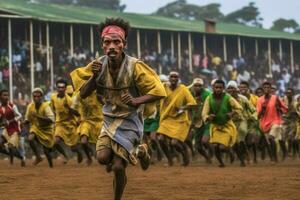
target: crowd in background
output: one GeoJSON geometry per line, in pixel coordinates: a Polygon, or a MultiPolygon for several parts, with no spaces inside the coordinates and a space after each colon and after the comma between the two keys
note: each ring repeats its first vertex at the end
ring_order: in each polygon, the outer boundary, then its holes
{"type": "MultiPolygon", "coordinates": [[[[189,85],[194,77],[202,77],[208,85],[212,79],[221,78],[226,82],[230,80],[236,80],[238,83],[242,81],[249,81],[251,89],[256,89],[264,80],[270,80],[277,89],[279,95],[283,95],[283,93],[287,87],[293,87],[296,91],[300,92],[300,69],[299,64],[295,64],[293,76],[291,74],[291,68],[288,61],[284,56],[281,61],[277,57],[272,59],[272,74],[269,74],[269,68],[267,52],[262,53],[259,57],[247,54],[242,57],[229,58],[226,62],[221,57],[210,52],[206,55],[195,52],[192,56],[193,73],[189,69],[189,59],[188,50],[183,50],[181,60],[181,67],[178,66],[178,59],[176,55],[172,55],[171,50],[166,50],[159,54],[155,51],[148,49],[143,49],[141,59],[152,67],[159,73],[161,68],[161,74],[167,74],[171,71],[178,71],[182,82],[189,85]]],[[[12,58],[13,74],[13,84],[14,100],[19,106],[22,111],[30,100],[30,90],[31,86],[30,75],[30,58],[29,43],[19,40],[13,40],[12,58]]],[[[54,81],[59,77],[68,77],[71,71],[80,66],[84,66],[96,57],[90,50],[79,47],[74,48],[73,56],[71,56],[68,46],[57,43],[53,51],[54,81]]],[[[44,89],[49,98],[51,88],[50,69],[47,65],[47,49],[42,46],[35,46],[34,53],[35,85],[44,89]]],[[[8,88],[9,77],[8,56],[8,49],[0,45],[0,88],[8,88]]],[[[130,55],[136,56],[134,52],[127,51],[130,55]]]]}

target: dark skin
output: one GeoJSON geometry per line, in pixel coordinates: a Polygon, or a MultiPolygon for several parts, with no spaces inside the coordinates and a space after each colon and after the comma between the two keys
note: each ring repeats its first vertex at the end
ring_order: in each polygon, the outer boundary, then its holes
{"type": "MultiPolygon", "coordinates": [[[[107,166],[107,172],[113,170],[114,174],[114,199],[117,200],[121,199],[127,180],[125,169],[126,169],[126,162],[122,158],[117,155],[113,153],[112,149],[108,148],[105,148],[97,152],[97,158],[99,163],[107,166]]],[[[124,58],[124,54],[123,51],[127,44],[127,42],[117,35],[110,34],[102,38],[102,48],[108,59],[108,63],[109,71],[114,81],[117,79],[122,62],[124,58]]],[[[80,93],[81,98],[85,98],[92,94],[93,91],[96,90],[96,80],[100,72],[103,64],[98,61],[94,61],[92,64],[93,75],[87,83],[81,88],[80,93]]],[[[145,95],[138,97],[132,97],[128,92],[124,92],[121,96],[121,100],[123,103],[133,107],[138,107],[139,105],[156,101],[162,98],[162,97],[150,95],[145,95]]]]}
{"type": "Polygon", "coordinates": [[[203,88],[203,86],[204,85],[200,84],[197,83],[193,85],[193,89],[195,93],[196,96],[199,96],[200,95],[203,88]]]}
{"type": "MultiPolygon", "coordinates": [[[[219,167],[225,167],[222,157],[222,153],[225,152],[229,153],[231,162],[233,162],[234,157],[231,151],[231,149],[222,144],[216,143],[215,145],[214,143],[215,149],[215,153],[216,157],[220,164],[219,167]]],[[[216,101],[221,101],[224,95],[224,84],[220,83],[214,83],[213,86],[213,95],[216,101]]],[[[217,116],[214,114],[210,114],[207,120],[209,121],[213,121],[213,119],[217,116]]],[[[233,118],[231,117],[235,114],[234,110],[233,112],[227,113],[228,118],[233,118]]]]}
{"type": "MultiPolygon", "coordinates": [[[[187,166],[189,163],[189,156],[187,152],[187,144],[178,140],[174,138],[168,138],[169,139],[171,140],[171,145],[175,148],[177,152],[181,153],[183,158],[183,164],[181,165],[187,166]]],[[[169,166],[172,166],[173,164],[172,157],[171,155],[168,147],[167,137],[161,134],[159,134],[158,138],[163,151],[168,159],[169,166]]],[[[177,74],[173,73],[169,75],[170,89],[174,91],[178,86],[179,77],[177,74]]],[[[186,110],[191,111],[191,109],[195,106],[183,106],[179,108],[178,107],[177,113],[180,114],[184,112],[186,110]]],[[[188,113],[191,115],[191,112],[188,113]]]]}
{"type": "MultiPolygon", "coordinates": [[[[175,74],[173,74],[169,76],[170,88],[170,89],[174,91],[178,86],[179,76],[175,74]]],[[[189,110],[189,111],[194,107],[196,106],[184,106],[179,109],[184,110],[189,110]]]]}
{"type": "MultiPolygon", "coordinates": [[[[68,158],[64,150],[60,145],[61,141],[63,141],[63,139],[61,137],[57,136],[55,136],[55,148],[63,155],[65,159],[63,162],[65,164],[67,163],[68,159],[68,158]]],[[[57,89],[58,94],[57,95],[58,98],[64,98],[66,95],[66,91],[67,87],[65,83],[57,83],[56,87],[57,89]]],[[[71,108],[67,102],[67,101],[64,102],[64,106],[67,110],[68,109],[70,115],[80,116],[79,115],[79,114],[76,110],[71,108]]],[[[71,147],[71,150],[77,153],[78,155],[78,162],[79,164],[82,160],[82,157],[76,145],[75,145],[71,147]]]]}
{"type": "MultiPolygon", "coordinates": [[[[9,150],[8,152],[10,156],[10,162],[12,165],[13,161],[13,157],[15,156],[21,159],[23,159],[22,158],[19,152],[16,147],[12,145],[9,142],[8,146],[9,150]]],[[[0,97],[0,99],[2,106],[7,106],[7,105],[9,101],[9,93],[7,91],[3,91],[0,97]]],[[[7,127],[9,124],[10,123],[14,121],[14,119],[10,120],[8,120],[5,118],[2,119],[2,125],[3,123],[4,127],[7,127]]],[[[4,144],[5,138],[3,141],[1,137],[0,140],[0,148],[3,153],[6,153],[3,149],[2,145],[4,144]]],[[[22,166],[25,166],[25,164],[23,160],[22,166]]]]}
{"type": "MultiPolygon", "coordinates": [[[[257,163],[256,156],[256,146],[258,142],[259,138],[257,135],[249,134],[247,136],[246,142],[247,140],[247,144],[249,148],[252,148],[253,152],[253,159],[254,163],[257,163]]],[[[240,93],[249,99],[250,99],[250,93],[249,88],[247,84],[240,84],[239,89],[240,89],[240,93]]]]}
{"type": "Polygon", "coordinates": [[[240,84],[239,89],[240,89],[240,93],[245,96],[249,99],[250,97],[249,89],[247,85],[245,84],[240,84]]]}
{"type": "MultiPolygon", "coordinates": [[[[220,83],[215,83],[213,86],[213,95],[217,101],[221,101],[224,94],[224,85],[220,83]]],[[[211,121],[217,116],[214,114],[210,114],[207,120],[210,121],[211,121]]],[[[233,118],[232,117],[235,113],[234,111],[232,112],[227,113],[227,115],[229,118],[233,118]]]]}
{"type": "Polygon", "coordinates": [[[263,87],[264,95],[266,99],[270,98],[273,93],[272,87],[268,84],[267,84],[263,85],[263,87]]]}
{"type": "MultiPolygon", "coordinates": [[[[209,137],[210,136],[203,135],[200,140],[201,141],[198,148],[198,152],[206,158],[207,163],[211,163],[210,157],[208,156],[206,152],[202,146],[204,146],[210,150],[209,137]]],[[[205,88],[204,87],[202,84],[196,83],[194,84],[193,85],[193,90],[196,97],[198,97],[201,95],[201,91],[205,88]]]]}
{"type": "MultiPolygon", "coordinates": [[[[270,153],[271,160],[277,162],[277,152],[275,142],[275,138],[273,136],[269,135],[267,136],[269,137],[265,139],[269,142],[267,144],[269,155],[270,153]]],[[[264,83],[263,88],[265,99],[269,99],[274,92],[274,90],[270,84],[265,84],[264,83]]],[[[264,109],[266,109],[267,104],[263,104],[262,107],[264,109]]],[[[259,117],[261,113],[258,113],[259,117]]]]}
{"type": "MultiPolygon", "coordinates": [[[[43,97],[41,93],[39,92],[34,92],[33,95],[33,102],[34,100],[36,110],[38,110],[42,103],[42,99],[43,97]]],[[[34,117],[35,117],[40,120],[48,123],[52,123],[54,122],[50,119],[46,117],[45,117],[38,115],[36,112],[31,115],[34,117]]]]}
{"type": "MultiPolygon", "coordinates": [[[[0,97],[0,100],[2,105],[5,106],[8,104],[9,98],[9,93],[5,91],[3,92],[2,93],[0,97]]],[[[2,122],[4,126],[8,126],[11,121],[12,121],[14,120],[9,121],[5,119],[3,119],[2,122]]]]}
{"type": "Polygon", "coordinates": [[[285,94],[289,101],[290,102],[291,102],[293,98],[293,94],[294,95],[292,90],[286,90],[285,94]]]}
{"type": "MultiPolygon", "coordinates": [[[[245,166],[244,159],[247,154],[246,150],[246,146],[245,142],[241,141],[240,143],[235,144],[234,148],[236,153],[239,158],[241,162],[241,166],[245,166]]],[[[238,95],[238,91],[237,88],[230,86],[227,88],[227,92],[233,97],[238,100],[239,99],[238,95]]]]}
{"type": "MultiPolygon", "coordinates": [[[[35,142],[35,133],[30,133],[28,137],[29,143],[36,157],[36,158],[33,164],[36,165],[42,161],[42,159],[37,149],[35,142]]],[[[33,95],[33,99],[35,106],[36,110],[38,110],[41,105],[43,101],[42,99],[43,97],[42,93],[38,92],[34,92],[33,95]]],[[[46,147],[43,146],[44,152],[48,161],[50,167],[53,167],[52,160],[50,153],[50,149],[46,147]]],[[[36,113],[34,113],[33,112],[32,117],[35,117],[40,120],[49,123],[53,123],[53,122],[50,118],[44,117],[41,116],[36,113]]],[[[28,129],[29,123],[29,121],[25,121],[24,124],[27,129],[28,129]]]]}
{"type": "Polygon", "coordinates": [[[256,89],[256,95],[259,97],[263,96],[264,93],[262,89],[258,89],[257,91],[256,89]]]}
{"type": "MultiPolygon", "coordinates": [[[[119,71],[121,64],[123,60],[123,50],[126,45],[126,41],[123,41],[120,37],[114,36],[110,37],[104,37],[103,40],[102,44],[102,48],[107,56],[108,56],[109,68],[110,73],[113,78],[116,79],[119,73],[119,71]]],[[[125,92],[121,95],[121,101],[125,104],[135,107],[137,107],[142,104],[153,102],[158,100],[162,98],[158,96],[149,95],[145,95],[138,97],[132,97],[129,93],[125,92]]],[[[92,77],[87,83],[80,91],[80,94],[81,98],[85,98],[89,96],[96,88],[96,79],[98,76],[101,70],[102,65],[103,64],[98,61],[94,61],[92,65],[93,76],[92,77]]]]}
{"type": "MultiPolygon", "coordinates": [[[[60,98],[64,98],[66,94],[66,84],[62,83],[58,83],[56,87],[57,87],[57,92],[58,92],[57,96],[60,98]]],[[[71,108],[67,102],[65,102],[64,105],[64,107],[68,109],[71,115],[79,116],[79,113],[75,110],[71,108]]]]}

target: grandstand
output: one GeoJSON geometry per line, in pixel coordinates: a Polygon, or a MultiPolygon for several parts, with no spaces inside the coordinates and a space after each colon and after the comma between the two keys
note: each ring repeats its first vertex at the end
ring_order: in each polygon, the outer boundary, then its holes
{"type": "MultiPolygon", "coordinates": [[[[223,68],[218,70],[212,61],[214,57],[221,57],[224,68],[235,59],[237,63],[245,62],[250,66],[245,67],[258,81],[267,78],[277,77],[284,68],[290,73],[295,73],[294,81],[297,86],[300,58],[295,52],[300,52],[300,35],[293,34],[233,24],[216,23],[215,32],[207,32],[204,21],[184,21],[159,16],[130,13],[121,13],[113,11],[84,7],[38,3],[30,3],[23,0],[0,0],[0,37],[1,41],[0,48],[0,67],[3,78],[1,85],[10,89],[11,98],[29,99],[30,93],[34,87],[43,85],[45,90],[53,91],[53,84],[56,77],[68,76],[68,72],[79,66],[83,65],[93,59],[100,48],[100,43],[97,31],[97,24],[107,17],[121,17],[129,21],[132,27],[132,32],[129,39],[129,47],[128,52],[148,62],[160,73],[167,73],[171,70],[178,70],[184,75],[183,82],[188,83],[193,76],[200,74],[204,76],[211,76],[223,74],[223,68]],[[277,65],[280,65],[279,74],[275,74],[277,65]],[[208,60],[206,65],[206,56],[208,60]]],[[[244,69],[238,72],[242,75],[244,69]]]]}

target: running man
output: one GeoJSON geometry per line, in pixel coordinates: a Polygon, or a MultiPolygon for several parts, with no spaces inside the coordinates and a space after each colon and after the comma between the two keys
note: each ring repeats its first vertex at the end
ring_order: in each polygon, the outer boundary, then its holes
{"type": "Polygon", "coordinates": [[[211,158],[213,155],[213,151],[211,145],[209,142],[210,135],[209,137],[210,124],[209,123],[205,123],[203,122],[202,113],[204,103],[206,99],[211,93],[209,90],[204,87],[204,81],[200,78],[195,78],[191,86],[190,90],[197,103],[197,105],[192,111],[192,128],[193,136],[195,139],[195,144],[196,148],[201,155],[205,158],[207,163],[211,163],[211,158]]]}
{"type": "MultiPolygon", "coordinates": [[[[248,122],[248,133],[246,137],[246,143],[249,150],[251,149],[253,152],[253,162],[256,163],[257,163],[257,147],[259,143],[261,135],[261,132],[259,127],[259,123],[257,117],[256,118],[249,118],[247,124],[248,122]]],[[[239,86],[240,93],[247,98],[255,109],[256,109],[257,102],[258,100],[258,96],[255,95],[250,92],[249,83],[245,81],[242,81],[239,86]]]]}
{"type": "Polygon", "coordinates": [[[32,94],[33,102],[28,105],[26,111],[24,124],[29,131],[29,137],[28,135],[29,144],[36,158],[33,164],[36,165],[42,161],[42,158],[38,150],[36,142],[42,146],[46,157],[48,161],[49,167],[53,168],[52,158],[50,153],[51,153],[54,142],[53,127],[55,119],[54,118],[54,114],[51,109],[49,102],[44,101],[44,95],[43,90],[39,88],[35,88],[32,94]]]}
{"type": "Polygon", "coordinates": [[[281,99],[272,93],[272,85],[268,82],[264,82],[263,85],[264,95],[259,98],[257,104],[257,112],[260,123],[261,129],[263,132],[266,140],[269,153],[272,161],[276,162],[278,161],[277,154],[276,141],[279,141],[284,157],[286,154],[286,150],[285,145],[282,139],[283,130],[282,129],[282,114],[288,111],[288,108],[284,104],[281,99]]]}
{"type": "MultiPolygon", "coordinates": [[[[73,101],[72,108],[79,111],[80,117],[80,124],[78,128],[78,133],[79,131],[81,145],[87,158],[86,162],[88,166],[92,164],[92,155],[95,153],[91,145],[95,146],[102,127],[103,119],[101,99],[97,98],[96,90],[91,95],[84,99],[81,98],[79,92],[75,93],[73,101]]],[[[76,69],[70,74],[73,84],[75,91],[79,91],[80,84],[85,72],[85,66],[80,68],[76,69]]]]}
{"type": "Polygon", "coordinates": [[[229,153],[232,163],[234,158],[231,149],[236,142],[237,135],[237,131],[236,127],[233,122],[232,117],[235,115],[241,115],[242,108],[238,102],[232,97],[228,94],[224,92],[225,84],[223,80],[215,80],[212,85],[213,89],[213,92],[205,101],[202,113],[202,116],[205,123],[211,122],[210,133],[210,143],[214,144],[215,148],[215,155],[220,164],[219,167],[225,167],[222,157],[223,152],[229,153]]]}
{"type": "MultiPolygon", "coordinates": [[[[284,146],[286,141],[288,142],[288,152],[289,154],[292,150],[293,152],[293,156],[295,157],[298,150],[297,147],[297,141],[296,143],[295,138],[297,123],[297,113],[294,107],[295,101],[294,90],[291,88],[287,88],[285,92],[285,96],[283,97],[283,101],[287,108],[288,108],[288,112],[283,114],[283,136],[284,146]]],[[[282,158],[284,158],[288,155],[284,155],[284,157],[282,158]]]]}
{"type": "Polygon", "coordinates": [[[229,81],[227,85],[227,92],[240,104],[243,109],[241,115],[237,117],[233,116],[233,121],[237,129],[238,133],[237,137],[237,141],[234,147],[240,161],[240,164],[243,168],[245,165],[245,160],[246,156],[249,157],[245,141],[248,134],[248,122],[252,120],[254,120],[255,121],[257,117],[255,108],[246,97],[240,94],[238,94],[238,86],[236,82],[234,81],[229,81]]]}
{"type": "Polygon", "coordinates": [[[187,147],[188,146],[184,143],[187,138],[191,124],[191,119],[189,115],[191,113],[191,109],[197,105],[195,100],[190,92],[187,87],[182,84],[178,84],[179,78],[179,74],[176,72],[170,72],[169,77],[169,83],[164,84],[167,95],[167,97],[161,101],[160,110],[160,121],[159,128],[157,131],[160,144],[162,149],[168,159],[168,163],[171,167],[173,165],[172,156],[169,149],[169,141],[174,148],[182,155],[183,159],[183,165],[186,166],[190,163],[187,147]]]}
{"type": "Polygon", "coordinates": [[[96,144],[97,158],[99,163],[107,166],[107,171],[114,171],[114,199],[117,200],[121,199],[127,180],[125,168],[126,169],[128,163],[137,164],[137,158],[139,159],[142,167],[145,171],[149,166],[150,162],[150,158],[147,152],[148,146],[139,144],[143,137],[143,104],[157,101],[166,96],[165,90],[157,75],[151,68],[141,61],[135,58],[129,56],[123,51],[127,44],[127,39],[129,28],[129,23],[120,18],[107,18],[106,21],[100,24],[99,29],[103,50],[105,55],[94,61],[86,66],[86,70],[90,72],[88,81],[80,86],[80,97],[84,99],[93,94],[95,90],[103,101],[103,125],[96,144]]]}
{"type": "Polygon", "coordinates": [[[51,97],[51,107],[55,115],[55,128],[54,133],[55,139],[55,143],[54,148],[64,156],[64,164],[68,163],[68,157],[66,153],[61,144],[63,143],[70,147],[72,151],[77,153],[77,162],[80,163],[82,162],[82,155],[77,145],[79,141],[79,135],[77,131],[77,116],[79,116],[77,111],[71,108],[72,104],[72,98],[66,94],[67,82],[61,79],[56,82],[57,93],[54,93],[51,97]]]}
{"type": "Polygon", "coordinates": [[[0,91],[0,117],[3,127],[3,131],[0,137],[0,144],[1,152],[2,152],[9,155],[10,159],[10,164],[13,164],[13,158],[16,157],[20,159],[21,161],[21,166],[25,166],[25,159],[20,153],[18,149],[19,148],[20,134],[20,121],[22,117],[16,105],[9,101],[9,95],[8,90],[4,89],[0,91]],[[8,153],[6,150],[5,145],[8,149],[8,153]]]}

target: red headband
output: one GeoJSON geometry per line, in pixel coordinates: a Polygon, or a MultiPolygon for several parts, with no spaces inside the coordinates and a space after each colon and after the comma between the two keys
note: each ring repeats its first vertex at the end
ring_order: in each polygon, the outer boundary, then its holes
{"type": "Polygon", "coordinates": [[[119,35],[117,36],[121,37],[122,40],[125,40],[125,32],[121,27],[114,25],[109,25],[111,26],[106,26],[103,30],[101,36],[101,38],[105,37],[105,36],[113,34],[114,35],[119,35]]]}

